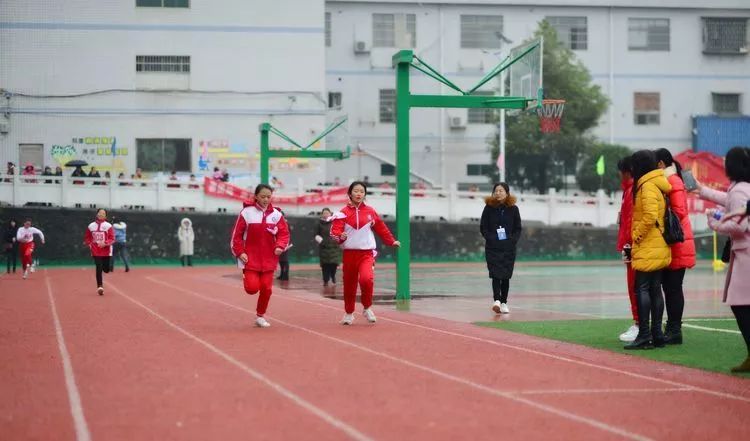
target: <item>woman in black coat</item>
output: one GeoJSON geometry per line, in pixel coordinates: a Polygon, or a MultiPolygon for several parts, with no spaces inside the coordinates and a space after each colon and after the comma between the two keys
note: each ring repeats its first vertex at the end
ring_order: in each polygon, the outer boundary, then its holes
{"type": "Polygon", "coordinates": [[[11,219],[8,224],[4,232],[3,249],[6,256],[7,273],[11,274],[11,266],[14,274],[16,271],[16,267],[18,252],[18,243],[16,238],[18,227],[15,219],[11,219]]]}
{"type": "Polygon", "coordinates": [[[517,243],[520,237],[522,229],[520,214],[516,202],[516,198],[509,193],[509,186],[505,183],[498,183],[493,187],[493,191],[490,197],[485,198],[485,206],[481,217],[480,231],[485,241],[485,252],[487,265],[492,283],[494,302],[491,309],[496,313],[510,313],[507,303],[509,288],[509,282],[512,276],[516,257],[517,243]]]}
{"type": "Polygon", "coordinates": [[[334,287],[336,283],[335,279],[337,268],[342,258],[342,252],[339,244],[330,237],[331,220],[329,220],[332,214],[331,210],[324,208],[321,213],[321,216],[316,227],[315,239],[319,247],[319,256],[323,279],[324,287],[328,287],[329,280],[334,287]]]}

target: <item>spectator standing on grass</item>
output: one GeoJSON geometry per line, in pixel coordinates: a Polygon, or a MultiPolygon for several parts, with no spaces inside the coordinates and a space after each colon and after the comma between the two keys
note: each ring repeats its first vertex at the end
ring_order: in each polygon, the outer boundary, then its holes
{"type": "Polygon", "coordinates": [[[618,161],[617,167],[621,182],[621,188],[623,193],[621,203],[618,222],[619,228],[617,246],[617,251],[621,252],[626,266],[626,282],[634,324],[627,330],[619,336],[619,340],[623,342],[632,342],[637,337],[639,329],[638,324],[638,312],[637,301],[635,291],[635,272],[632,267],[631,255],[632,249],[632,227],[633,205],[634,202],[633,193],[632,161],[630,155],[618,161]]]}
{"type": "Polygon", "coordinates": [[[666,205],[665,195],[671,191],[671,187],[662,170],[657,167],[656,155],[650,150],[642,150],[635,153],[632,158],[632,164],[634,184],[634,204],[632,226],[632,266],[635,273],[635,287],[638,306],[639,333],[635,340],[624,347],[626,349],[650,349],[664,346],[664,335],[661,327],[664,308],[661,286],[661,272],[671,264],[671,251],[663,236],[666,205]]]}
{"type": "Polygon", "coordinates": [[[517,244],[521,236],[522,226],[520,213],[516,203],[516,198],[510,194],[508,183],[495,183],[491,196],[485,198],[485,206],[482,213],[480,223],[480,232],[485,241],[485,256],[490,278],[492,282],[493,297],[494,301],[491,309],[497,314],[510,312],[507,302],[509,290],[509,283],[513,274],[517,251],[517,244]]]}
{"type": "Polygon", "coordinates": [[[95,264],[95,275],[97,286],[97,292],[100,296],[104,294],[103,281],[103,273],[109,273],[111,265],[112,245],[115,241],[114,231],[112,225],[107,220],[107,213],[105,209],[97,209],[95,220],[88,225],[85,235],[84,241],[84,245],[88,246],[95,264]]]}
{"type": "Polygon", "coordinates": [[[256,315],[255,326],[268,329],[271,325],[264,317],[271,299],[274,272],[278,264],[279,257],[288,246],[290,237],[288,226],[281,212],[271,204],[272,188],[265,184],[259,184],[254,190],[254,200],[245,204],[237,219],[232,233],[231,244],[231,251],[243,273],[243,284],[246,293],[252,295],[259,293],[256,309],[256,315]]]}
{"type": "Polygon", "coordinates": [[[323,280],[323,287],[329,287],[329,281],[334,288],[336,284],[336,276],[337,268],[341,261],[341,249],[338,243],[332,239],[330,235],[332,220],[332,211],[325,207],[322,211],[316,227],[314,239],[318,245],[319,251],[319,260],[321,268],[323,280]]]}
{"type": "Polygon", "coordinates": [[[194,241],[195,237],[191,220],[188,218],[183,218],[180,223],[180,226],[178,230],[178,238],[180,246],[180,258],[182,266],[186,266],[192,267],[192,259],[194,252],[194,241]]]}
{"type": "Polygon", "coordinates": [[[682,168],[680,163],[673,158],[669,150],[661,148],[655,151],[659,169],[662,169],[672,189],[669,195],[670,208],[679,219],[685,240],[671,245],[671,263],[662,273],[662,287],[664,295],[667,320],[664,335],[665,344],[682,344],[683,339],[681,329],[684,306],[683,282],[686,270],[694,267],[696,263],[696,252],[693,234],[689,216],[687,201],[687,195],[682,177],[682,168]]]}
{"type": "Polygon", "coordinates": [[[729,235],[731,242],[730,260],[726,278],[723,301],[730,305],[747,348],[747,358],[737,366],[731,368],[731,372],[750,372],[750,224],[747,216],[735,216],[743,209],[747,209],[747,202],[750,197],[750,150],[746,147],[732,147],[725,156],[725,173],[731,182],[726,193],[698,184],[698,190],[701,198],[716,202],[730,215],[721,217],[721,210],[707,210],[708,224],[711,229],[721,234],[729,235]]]}
{"type": "Polygon", "coordinates": [[[6,259],[7,274],[11,274],[11,266],[14,274],[16,272],[17,264],[18,248],[17,235],[18,227],[15,219],[10,219],[4,232],[3,241],[3,248],[6,259]]]}

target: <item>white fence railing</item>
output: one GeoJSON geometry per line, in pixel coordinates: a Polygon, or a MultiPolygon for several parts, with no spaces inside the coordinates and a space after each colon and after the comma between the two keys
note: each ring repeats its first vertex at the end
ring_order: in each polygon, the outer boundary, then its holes
{"type": "MultiPolygon", "coordinates": [[[[208,196],[204,193],[202,181],[187,182],[161,179],[123,180],[104,178],[85,178],[65,176],[34,176],[0,175],[0,204],[16,206],[41,205],[56,207],[81,208],[106,207],[112,209],[154,210],[159,211],[238,212],[242,206],[239,201],[208,196]]],[[[601,191],[594,196],[563,196],[550,189],[550,194],[542,195],[516,194],[523,221],[534,221],[549,225],[563,225],[568,224],[604,227],[616,224],[620,205],[620,197],[610,197],[601,191]]],[[[480,217],[484,204],[484,194],[474,192],[453,190],[411,190],[411,215],[414,219],[457,221],[475,220],[480,217]]],[[[395,218],[395,189],[370,188],[367,202],[386,218],[395,218]]],[[[284,204],[282,208],[288,214],[305,215],[320,211],[325,205],[294,205],[284,204]]],[[[282,196],[301,195],[306,191],[325,190],[332,187],[320,187],[304,189],[300,186],[296,191],[278,191],[282,196]]],[[[696,216],[693,220],[701,223],[701,216],[696,216]]]]}

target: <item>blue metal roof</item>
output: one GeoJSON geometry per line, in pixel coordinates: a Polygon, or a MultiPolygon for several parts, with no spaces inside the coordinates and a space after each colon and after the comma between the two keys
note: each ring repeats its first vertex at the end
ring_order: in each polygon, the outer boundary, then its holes
{"type": "Polygon", "coordinates": [[[750,116],[727,117],[723,116],[709,115],[707,116],[697,116],[693,117],[693,146],[696,151],[707,151],[721,156],[725,156],[728,150],[735,146],[746,146],[750,147],[750,116]]]}

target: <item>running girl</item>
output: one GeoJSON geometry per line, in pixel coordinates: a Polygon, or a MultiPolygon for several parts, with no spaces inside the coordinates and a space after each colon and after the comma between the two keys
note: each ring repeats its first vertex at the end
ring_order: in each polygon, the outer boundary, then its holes
{"type": "Polygon", "coordinates": [[[38,235],[41,240],[41,244],[45,243],[44,234],[38,229],[32,226],[32,222],[31,219],[27,219],[24,223],[23,227],[19,228],[16,235],[16,239],[19,245],[19,253],[21,257],[23,275],[23,279],[27,279],[29,272],[33,262],[33,254],[35,246],[34,241],[34,235],[38,235]]]}
{"type": "Polygon", "coordinates": [[[367,192],[366,184],[361,181],[355,181],[348,187],[349,204],[338,213],[334,215],[330,233],[331,237],[343,247],[343,270],[345,314],[341,322],[344,325],[352,325],[354,318],[353,314],[355,309],[357,287],[359,283],[361,294],[361,301],[364,308],[363,314],[370,323],[376,323],[376,317],[371,308],[373,296],[374,280],[374,267],[376,252],[376,244],[373,230],[387,246],[400,247],[400,242],[396,241],[387,226],[380,218],[374,209],[364,203],[367,192]]]}
{"type": "Polygon", "coordinates": [[[100,296],[104,294],[102,273],[109,273],[111,267],[112,245],[115,241],[114,230],[111,224],[107,220],[107,213],[105,209],[99,209],[96,214],[96,219],[88,225],[85,235],[84,244],[90,248],[92,256],[94,260],[96,269],[96,275],[97,291],[100,296]]]}
{"type": "Polygon", "coordinates": [[[243,270],[244,289],[248,294],[253,295],[260,292],[256,308],[256,326],[263,328],[270,327],[270,323],[264,318],[271,296],[274,271],[278,265],[279,255],[288,247],[290,236],[288,226],[281,212],[271,205],[272,188],[265,184],[259,184],[254,191],[255,199],[253,204],[249,204],[243,208],[238,217],[232,234],[231,245],[231,250],[243,270]]]}

